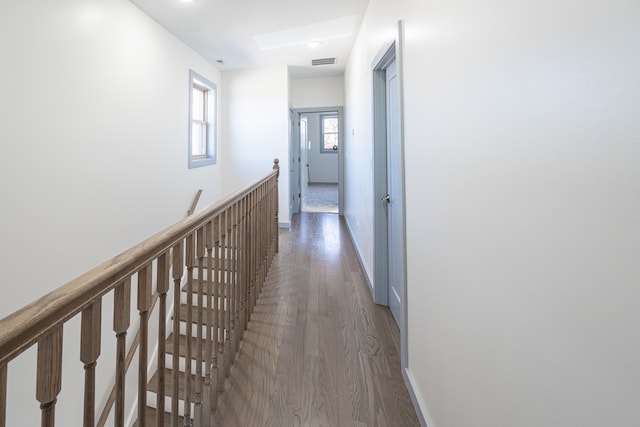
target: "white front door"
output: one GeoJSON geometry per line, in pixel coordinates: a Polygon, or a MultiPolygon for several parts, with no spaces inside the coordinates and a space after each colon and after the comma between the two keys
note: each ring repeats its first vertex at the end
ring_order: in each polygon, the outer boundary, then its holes
{"type": "Polygon", "coordinates": [[[395,59],[386,69],[386,96],[387,148],[387,187],[388,191],[387,202],[388,224],[387,223],[388,237],[388,298],[389,306],[398,325],[402,324],[402,301],[404,293],[403,245],[403,194],[402,171],[401,128],[400,89],[395,59]]]}

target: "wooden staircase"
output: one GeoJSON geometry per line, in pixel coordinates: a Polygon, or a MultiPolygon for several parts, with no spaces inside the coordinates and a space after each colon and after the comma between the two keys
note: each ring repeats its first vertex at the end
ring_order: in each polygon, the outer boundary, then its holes
{"type": "Polygon", "coordinates": [[[279,166],[276,158],[272,171],[259,180],[163,230],[31,303],[0,321],[0,427],[6,426],[6,419],[19,419],[20,415],[7,406],[7,395],[14,392],[6,387],[11,364],[28,349],[37,347],[35,409],[40,410],[42,427],[55,427],[58,395],[62,390],[62,366],[74,366],[70,361],[63,364],[63,330],[69,320],[77,319],[81,322],[79,367],[84,370],[84,391],[67,395],[83,401],[83,411],[77,415],[85,426],[104,426],[111,416],[116,426],[124,426],[129,408],[135,404],[130,400],[137,395],[138,426],[211,426],[210,418],[217,406],[218,393],[222,390],[273,257],[278,250],[278,184],[279,166]],[[96,408],[96,370],[103,376],[113,376],[113,387],[103,408],[96,408]],[[109,334],[115,344],[115,365],[99,363],[103,338],[109,334]],[[102,325],[102,299],[113,298],[113,322],[110,326],[102,325]],[[138,363],[130,377],[137,378],[135,394],[126,387],[127,372],[137,354],[138,363]],[[132,345],[126,345],[133,315],[139,317],[138,328],[132,345]],[[159,345],[155,374],[150,375],[149,351],[159,345]],[[171,334],[167,333],[168,307],[176,301],[171,334]],[[150,336],[150,325],[157,326],[157,335],[150,336]],[[157,303],[157,315],[151,316],[157,303]]]}
{"type": "MultiPolygon", "coordinates": [[[[237,347],[232,348],[232,343],[237,343],[237,334],[233,327],[236,320],[234,310],[229,310],[234,302],[232,295],[234,283],[237,283],[237,275],[226,265],[221,276],[225,277],[225,283],[217,283],[218,307],[207,305],[209,292],[214,296],[216,289],[206,289],[213,284],[206,280],[206,270],[203,271],[203,280],[193,278],[190,299],[188,284],[183,285],[177,312],[178,332],[171,332],[164,343],[166,358],[164,373],[164,390],[165,400],[164,425],[171,426],[171,407],[175,397],[174,379],[178,379],[178,426],[185,426],[185,414],[192,421],[186,425],[210,425],[206,414],[217,407],[215,400],[208,405],[202,400],[206,397],[216,399],[217,393],[223,391],[224,379],[230,374],[230,366],[234,361],[237,347]],[[212,319],[218,313],[217,342],[218,351],[212,372],[207,376],[206,362],[207,358],[207,344],[212,345],[210,358],[213,358],[213,343],[210,338],[216,336],[214,328],[207,325],[207,319],[212,319]],[[187,381],[187,353],[191,353],[189,381],[187,381]],[[202,309],[199,309],[199,300],[202,295],[202,309]],[[174,375],[174,370],[177,365],[179,374],[174,375]],[[196,422],[196,417],[203,417],[200,422],[196,422]],[[188,397],[189,401],[186,409],[185,402],[188,397]],[[190,341],[190,350],[186,344],[190,341]],[[191,334],[186,333],[191,327],[191,334]],[[202,366],[198,370],[198,362],[202,366]],[[176,346],[176,335],[178,342],[176,346]]],[[[148,382],[147,391],[146,423],[149,427],[158,425],[156,405],[161,379],[157,369],[148,382]]],[[[133,427],[138,427],[140,422],[136,421],[133,427]]],[[[176,321],[175,311],[172,318],[176,321]]]]}

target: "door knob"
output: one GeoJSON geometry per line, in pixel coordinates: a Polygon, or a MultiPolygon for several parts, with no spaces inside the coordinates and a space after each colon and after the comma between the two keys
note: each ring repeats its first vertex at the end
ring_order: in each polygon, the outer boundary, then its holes
{"type": "Polygon", "coordinates": [[[382,201],[388,203],[390,203],[391,199],[389,194],[387,194],[381,198],[382,201]]]}

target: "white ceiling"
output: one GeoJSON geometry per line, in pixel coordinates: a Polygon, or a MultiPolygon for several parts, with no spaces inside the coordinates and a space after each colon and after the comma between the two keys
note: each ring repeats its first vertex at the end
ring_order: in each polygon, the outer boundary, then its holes
{"type": "Polygon", "coordinates": [[[184,0],[129,0],[135,5],[221,70],[232,70],[288,64],[294,77],[307,77],[342,74],[360,23],[369,0],[325,0],[321,1],[299,0],[193,0],[189,2],[184,0]],[[336,57],[336,64],[311,67],[312,59],[336,57]],[[307,47],[310,42],[319,42],[320,46],[313,48],[307,47]],[[217,60],[223,60],[224,64],[217,64],[217,60]]]}

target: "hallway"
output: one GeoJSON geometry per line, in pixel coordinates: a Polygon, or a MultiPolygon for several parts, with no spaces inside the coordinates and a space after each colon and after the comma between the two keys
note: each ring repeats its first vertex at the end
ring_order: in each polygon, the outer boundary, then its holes
{"type": "Polygon", "coordinates": [[[399,332],[388,308],[375,305],[342,219],[337,214],[303,214],[294,216],[291,230],[280,230],[280,252],[276,255],[266,283],[259,298],[247,332],[216,412],[217,426],[415,426],[420,425],[400,372],[399,332]]]}

